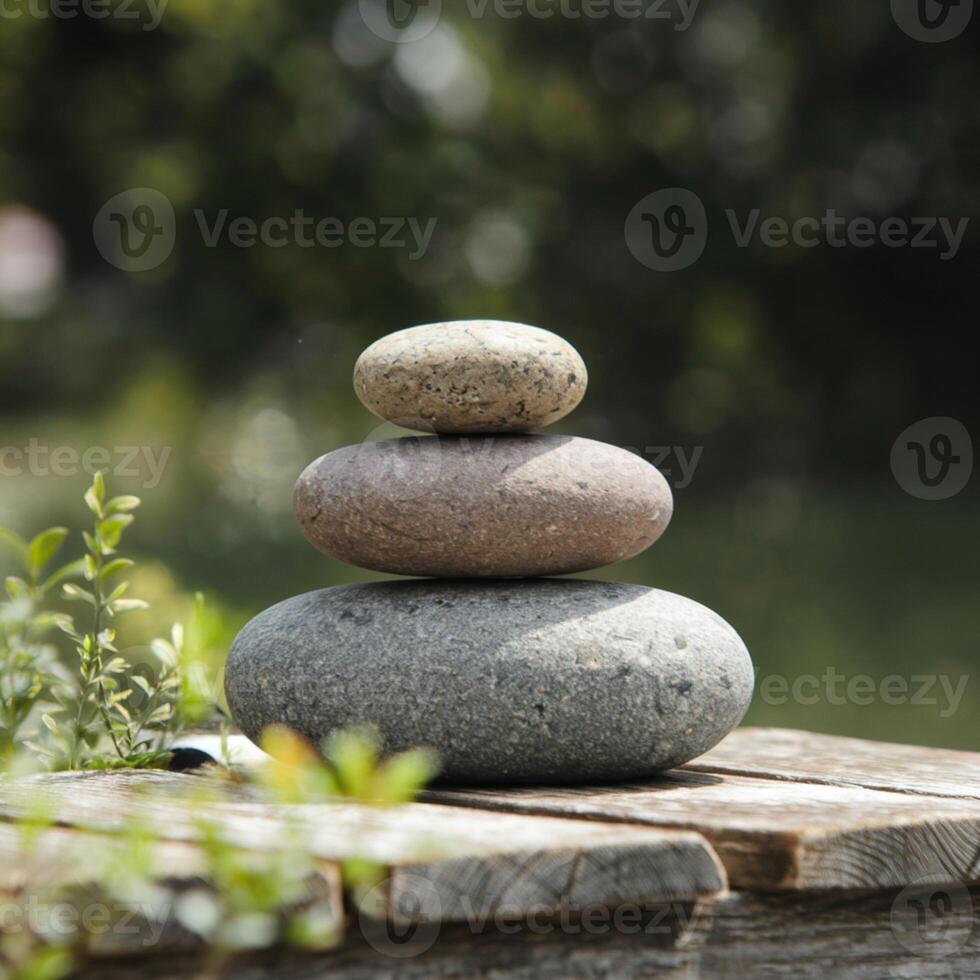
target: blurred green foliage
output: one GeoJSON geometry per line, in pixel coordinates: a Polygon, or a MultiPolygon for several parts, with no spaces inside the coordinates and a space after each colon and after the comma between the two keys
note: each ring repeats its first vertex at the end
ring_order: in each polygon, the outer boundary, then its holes
{"type": "MultiPolygon", "coordinates": [[[[226,612],[225,643],[248,615],[295,591],[376,577],[321,558],[302,540],[290,514],[290,486],[307,460],[335,447],[391,431],[358,406],[349,378],[358,350],[385,332],[414,323],[481,315],[518,319],[555,329],[582,350],[592,379],[584,405],[559,428],[631,447],[678,446],[703,453],[668,533],[645,557],[600,573],[684,592],[717,609],[743,633],[763,674],[821,674],[828,666],[869,675],[970,672],[977,659],[975,599],[980,573],[970,547],[979,519],[974,483],[953,500],[930,503],[909,498],[890,477],[890,445],[911,421],[933,415],[980,419],[975,359],[966,354],[977,312],[977,242],[972,227],[953,261],[916,249],[738,248],[727,230],[726,209],[784,215],[976,215],[978,202],[975,26],[945,45],[918,44],[895,26],[886,3],[785,4],[772,0],[723,0],[699,6],[688,31],[660,21],[590,20],[472,17],[466,4],[446,4],[437,30],[416,44],[384,44],[366,30],[355,3],[170,0],[156,31],[122,19],[3,19],[0,25],[0,209],[26,207],[54,230],[30,253],[50,275],[25,299],[0,234],[0,447],[46,446],[45,463],[0,456],[0,522],[26,534],[70,517],[87,474],[58,475],[53,450],[106,448],[115,484],[148,500],[130,540],[140,560],[132,588],[152,605],[130,621],[156,635],[187,616],[195,589],[216,596],[226,612]],[[438,218],[431,250],[414,262],[400,249],[206,246],[193,211],[263,219],[273,216],[438,218]],[[712,231],[703,259],[685,271],[660,275],[637,264],[624,244],[623,221],[634,204],[652,190],[691,187],[704,201],[712,231]],[[175,253],[155,271],[127,275],[106,263],[93,244],[92,218],[113,194],[140,185],[161,190],[176,207],[175,253]]],[[[750,721],[975,748],[976,684],[952,718],[929,706],[754,705],[750,721]]]]}

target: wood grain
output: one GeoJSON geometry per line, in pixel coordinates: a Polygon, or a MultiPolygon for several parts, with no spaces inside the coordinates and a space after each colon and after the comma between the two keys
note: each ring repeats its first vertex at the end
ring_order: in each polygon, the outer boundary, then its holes
{"type": "Polygon", "coordinates": [[[980,800],[980,753],[880,742],[785,729],[745,728],[735,730],[715,748],[683,768],[693,771],[749,775],[798,782],[808,781],[841,786],[860,786],[898,792],[980,800]]]}
{"type": "MultiPolygon", "coordinates": [[[[81,831],[74,828],[52,827],[32,831],[29,845],[20,829],[12,824],[0,822],[0,891],[11,893],[28,886],[36,891],[46,887],[60,887],[91,882],[94,868],[93,856],[97,853],[108,858],[116,847],[123,853],[127,841],[101,834],[81,831]]],[[[205,867],[205,860],[198,847],[186,842],[161,840],[153,843],[151,863],[161,877],[166,876],[178,879],[191,879],[201,874],[205,867]]]]}
{"type": "Polygon", "coordinates": [[[516,812],[630,822],[698,831],[713,845],[726,867],[732,887],[764,889],[841,889],[902,887],[915,881],[975,881],[980,879],[980,805],[976,801],[887,792],[860,787],[774,780],[745,776],[676,770],[643,784],[568,788],[432,790],[424,798],[439,802],[516,812]]]}
{"type": "MultiPolygon", "coordinates": [[[[521,980],[621,977],[672,980],[879,980],[894,978],[916,980],[973,980],[980,977],[980,890],[956,892],[951,903],[932,902],[939,914],[930,912],[921,920],[908,920],[903,913],[908,895],[897,892],[794,893],[771,896],[735,892],[708,904],[679,942],[661,933],[659,917],[640,924],[542,929],[504,932],[452,924],[441,927],[437,935],[423,934],[408,942],[397,958],[374,947],[361,932],[353,931],[340,948],[315,958],[279,949],[237,960],[225,975],[236,980],[420,980],[481,977],[521,980]]],[[[98,965],[78,980],[127,980],[137,974],[152,980],[174,980],[194,974],[195,962],[186,958],[98,965]]],[[[946,898],[946,894],[926,892],[921,898],[946,898]]]]}
{"type": "Polygon", "coordinates": [[[317,857],[335,863],[356,858],[386,867],[385,887],[377,891],[378,916],[393,915],[413,920],[464,921],[477,915],[520,914],[531,908],[564,908],[597,903],[611,907],[624,902],[694,900],[719,893],[727,887],[724,871],[713,851],[699,834],[557,819],[541,819],[422,804],[387,809],[351,803],[328,803],[287,807],[269,805],[240,788],[204,800],[199,791],[213,792],[213,780],[180,774],[130,771],[41,777],[0,786],[0,815],[16,816],[43,801],[59,823],[81,828],[121,829],[136,816],[164,840],[195,841],[203,812],[228,840],[250,849],[279,847],[290,828],[317,857]]]}

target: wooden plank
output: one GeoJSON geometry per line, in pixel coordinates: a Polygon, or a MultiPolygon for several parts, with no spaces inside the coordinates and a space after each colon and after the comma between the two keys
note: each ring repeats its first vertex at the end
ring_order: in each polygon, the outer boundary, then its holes
{"type": "Polygon", "coordinates": [[[879,980],[889,978],[961,980],[980,977],[980,932],[975,928],[980,907],[980,889],[941,885],[873,893],[863,892],[802,893],[773,895],[741,893],[719,901],[705,911],[712,921],[702,924],[708,941],[699,962],[698,978],[793,980],[810,977],[816,980],[879,980]]]}
{"type": "Polygon", "coordinates": [[[695,771],[738,774],[793,781],[806,781],[837,785],[861,786],[891,791],[957,798],[980,799],[980,753],[880,742],[785,729],[744,728],[736,730],[716,747],[684,768],[695,771]]]}
{"type": "Polygon", "coordinates": [[[284,807],[261,802],[242,787],[226,788],[225,796],[203,803],[192,791],[215,786],[215,779],[156,771],[49,775],[0,786],[0,816],[17,816],[42,802],[60,823],[82,828],[121,829],[129,818],[138,818],[165,840],[194,840],[199,834],[198,820],[205,814],[229,840],[251,849],[277,848],[290,827],[301,835],[305,845],[320,859],[339,862],[357,857],[386,867],[385,887],[379,891],[378,913],[420,921],[461,921],[506,910],[518,915],[531,908],[562,908],[596,904],[612,906],[625,902],[692,901],[724,891],[727,882],[719,860],[701,836],[692,832],[660,831],[648,827],[536,818],[422,804],[383,808],[347,802],[284,807]]]}
{"type": "Polygon", "coordinates": [[[733,888],[786,889],[841,889],[902,887],[916,881],[980,881],[980,802],[888,792],[860,787],[788,782],[744,776],[675,770],[647,783],[567,788],[429,790],[423,797],[443,803],[526,813],[643,823],[653,826],[696,830],[711,842],[726,867],[733,888]]]}
{"type": "MultiPolygon", "coordinates": [[[[873,795],[819,792],[805,786],[811,784],[949,798],[970,802],[980,795],[980,754],[879,743],[779,729],[738,729],[711,752],[661,780],[659,785],[676,785],[689,772],[691,792],[681,807],[643,809],[652,799],[618,800],[616,786],[583,791],[593,796],[593,805],[580,814],[581,799],[569,810],[553,799],[537,811],[526,797],[538,795],[532,788],[509,793],[518,811],[648,822],[652,825],[689,827],[704,832],[714,843],[737,887],[891,887],[907,883],[920,873],[948,878],[954,868],[967,881],[980,874],[969,840],[977,810],[949,812],[933,831],[928,818],[948,801],[892,801],[873,795]],[[707,796],[696,791],[697,775],[748,776],[756,779],[707,796]],[[805,784],[797,791],[768,786],[764,780],[805,784]],[[849,856],[869,848],[857,865],[849,856]],[[710,809],[701,822],[699,818],[702,803],[710,809]],[[736,804],[749,810],[739,814],[729,808],[736,804]],[[611,803],[607,808],[597,794],[611,803]]],[[[450,792],[437,791],[426,797],[450,804],[475,803],[450,792]]],[[[262,754],[252,748],[248,764],[261,764],[262,754]]],[[[474,805],[500,806],[481,795],[474,805]]],[[[635,791],[624,785],[620,797],[629,798],[635,791]]]]}
{"type": "MultiPolygon", "coordinates": [[[[109,861],[116,869],[125,867],[130,843],[125,837],[68,827],[42,827],[32,829],[28,847],[22,827],[0,821],[0,892],[5,910],[4,931],[30,926],[30,915],[59,916],[61,938],[70,941],[84,937],[92,956],[156,955],[184,952],[197,954],[206,948],[203,940],[182,926],[173,914],[173,901],[187,890],[211,887],[208,862],[201,848],[191,841],[159,840],[141,844],[149,850],[149,879],[164,887],[163,898],[151,901],[149,894],[129,902],[87,887],[99,882],[100,870],[109,861]]],[[[308,900],[315,900],[321,910],[329,909],[340,930],[346,917],[339,865],[320,861],[307,882],[308,900]]]]}
{"type": "MultiPolygon", "coordinates": [[[[84,832],[73,828],[51,827],[32,831],[29,849],[25,847],[25,839],[21,829],[12,824],[0,822],[0,891],[12,893],[28,886],[33,890],[91,883],[93,870],[93,854],[106,853],[112,846],[125,847],[125,840],[107,839],[105,834],[84,832]]],[[[205,866],[203,855],[194,844],[177,841],[158,841],[153,846],[152,864],[160,877],[190,880],[203,873],[205,866]]]]}
{"type": "MultiPolygon", "coordinates": [[[[661,933],[657,925],[602,921],[588,927],[583,923],[557,924],[550,931],[540,923],[507,932],[458,924],[442,925],[437,934],[421,932],[407,940],[397,957],[376,947],[361,934],[353,931],[340,948],[313,958],[281,949],[235,960],[225,975],[238,980],[446,980],[453,978],[507,977],[511,980],[570,980],[600,977],[647,977],[659,980],[827,980],[881,980],[889,977],[922,980],[977,980],[980,976],[980,888],[970,891],[800,893],[768,895],[734,892],[707,905],[680,943],[661,933]]],[[[127,980],[136,974],[151,980],[175,980],[194,974],[199,961],[171,958],[148,962],[101,963],[78,980],[127,980]]]]}

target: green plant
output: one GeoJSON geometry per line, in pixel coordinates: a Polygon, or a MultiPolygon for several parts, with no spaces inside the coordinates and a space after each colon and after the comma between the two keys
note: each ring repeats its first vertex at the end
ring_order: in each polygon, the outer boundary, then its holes
{"type": "MultiPolygon", "coordinates": [[[[19,819],[22,857],[30,859],[22,888],[9,901],[26,909],[32,902],[76,908],[99,905],[117,912],[137,912],[156,939],[176,923],[202,940],[204,967],[201,977],[219,977],[233,955],[274,945],[322,951],[339,943],[343,928],[330,879],[308,842],[301,812],[290,805],[344,799],[388,806],[411,800],[434,771],[434,756],[420,749],[381,759],[376,733],[364,730],[339,734],[324,747],[325,756],[288,729],[272,728],[263,735],[263,746],[274,754],[265,766],[245,775],[252,801],[258,795],[282,823],[274,842],[252,849],[229,837],[215,806],[238,799],[239,783],[212,772],[198,779],[192,793],[179,801],[193,819],[197,863],[190,875],[177,875],[162,855],[157,838],[143,821],[133,818],[111,834],[85,833],[66,851],[60,839],[55,863],[42,845],[53,818],[42,797],[32,800],[32,811],[19,819]]],[[[84,915],[67,916],[80,927],[67,935],[29,927],[0,933],[0,975],[18,980],[58,980],[98,947],[99,935],[86,933],[84,915]]],[[[384,867],[368,860],[348,860],[342,864],[343,884],[356,900],[383,877],[384,867]]],[[[172,793],[160,802],[171,808],[175,802],[172,793]]],[[[147,798],[152,802],[159,790],[151,790],[147,798]]]]}
{"type": "Polygon", "coordinates": [[[279,803],[296,803],[333,798],[345,798],[382,805],[392,805],[410,801],[435,774],[438,767],[435,755],[427,749],[410,750],[382,758],[377,732],[370,728],[355,729],[336,734],[325,741],[320,754],[310,743],[291,730],[281,726],[270,726],[262,733],[261,746],[271,758],[269,764],[258,769],[253,778],[279,803]]]}
{"type": "MultiPolygon", "coordinates": [[[[50,528],[29,541],[0,528],[0,541],[15,553],[23,574],[6,579],[7,600],[0,605],[0,768],[15,776],[11,761],[18,746],[33,749],[52,768],[108,768],[160,765],[168,759],[168,747],[184,727],[206,721],[215,713],[214,657],[224,625],[197,594],[187,627],[175,624],[168,639],[153,639],[148,648],[157,666],[143,675],[116,648],[115,620],[146,605],[126,596],[127,583],[119,577],[134,564],[116,553],[140,500],[131,496],[108,497],[101,473],[84,496],[94,524],[84,535],[84,557],[47,571],[68,536],[67,528],[50,528]],[[47,608],[58,585],[66,599],[89,607],[83,626],[66,613],[47,608]],[[71,640],[74,667],[65,667],[52,640],[59,630],[71,640]]],[[[36,860],[20,891],[6,898],[14,906],[40,901],[78,907],[98,901],[114,908],[138,907],[159,928],[174,921],[199,936],[207,948],[206,975],[218,976],[229,957],[240,951],[279,944],[321,949],[336,943],[341,930],[331,890],[289,805],[344,798],[386,806],[411,800],[436,771],[435,757],[423,749],[383,758],[377,733],[366,729],[339,734],[324,744],[322,753],[287,728],[271,728],[261,741],[272,760],[244,780],[281,815],[283,826],[277,845],[256,851],[228,838],[207,806],[241,781],[233,777],[201,779],[202,792],[187,802],[201,816],[194,821],[201,866],[190,890],[166,881],[171,869],[160,864],[156,839],[143,823],[134,820],[112,835],[85,832],[67,855],[59,849],[57,865],[66,859],[74,870],[64,881],[37,844],[51,827],[51,813],[33,809],[18,820],[22,855],[36,860]]],[[[94,938],[82,929],[68,938],[25,926],[0,932],[0,976],[14,980],[55,980],[68,975],[91,948],[94,938]]],[[[342,863],[344,885],[356,896],[379,880],[384,870],[370,861],[354,859],[342,863]]]]}
{"type": "Polygon", "coordinates": [[[46,598],[63,580],[82,574],[82,560],[72,561],[48,574],[47,569],[69,533],[66,528],[53,526],[27,541],[8,529],[0,528],[0,541],[15,554],[23,576],[8,575],[4,583],[8,600],[0,605],[0,762],[9,761],[26,726],[39,705],[54,702],[58,692],[70,688],[70,677],[61,666],[56,647],[48,638],[54,629],[70,626],[70,617],[42,608],[46,598]]]}
{"type": "Polygon", "coordinates": [[[134,563],[116,552],[141,500],[129,494],[107,498],[104,476],[98,473],[83,497],[94,522],[90,530],[83,531],[84,555],[48,574],[46,569],[69,535],[65,527],[48,528],[28,542],[7,529],[0,529],[0,539],[18,558],[23,574],[6,578],[7,601],[0,608],[0,750],[8,757],[20,746],[31,750],[51,768],[102,768],[164,765],[169,758],[169,746],[186,725],[201,722],[215,711],[212,691],[199,655],[208,621],[201,596],[196,599],[188,644],[182,625],[173,626],[169,640],[155,639],[149,644],[150,662],[136,666],[116,648],[116,621],[126,613],[147,608],[146,602],[126,596],[128,583],[122,576],[134,563]],[[44,608],[58,585],[63,599],[88,606],[87,620],[44,608]],[[65,668],[49,635],[55,627],[72,640],[74,668],[65,668]]]}

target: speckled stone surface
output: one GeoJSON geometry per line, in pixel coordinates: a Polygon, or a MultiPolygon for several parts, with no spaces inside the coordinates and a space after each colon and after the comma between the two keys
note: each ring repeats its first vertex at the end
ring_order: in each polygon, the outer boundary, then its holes
{"type": "Polygon", "coordinates": [[[587,387],[587,371],[581,358],[572,346],[554,333],[535,327],[502,321],[474,320],[424,325],[403,330],[382,338],[362,352],[354,369],[354,387],[363,404],[376,415],[399,425],[427,432],[450,433],[522,432],[546,426],[569,414],[581,400],[587,387]]]}
{"type": "Polygon", "coordinates": [[[548,579],[524,582],[456,582],[402,581],[335,587],[291,598],[263,612],[244,627],[231,648],[225,675],[227,699],[236,723],[254,740],[268,724],[286,724],[316,743],[335,730],[367,723],[376,725],[389,752],[427,744],[441,753],[444,778],[457,783],[547,783],[640,778],[689,761],[713,746],[739,722],[750,703],[754,675],[748,652],[735,631],[712,611],[687,598],[637,585],[548,579]]]}
{"type": "Polygon", "coordinates": [[[560,435],[459,437],[424,436],[365,443],[340,449],[316,460],[301,474],[294,492],[294,510],[302,532],[321,551],[350,564],[382,572],[443,577],[510,577],[561,574],[592,569],[637,555],[660,536],[673,513],[670,487],[658,470],[632,452],[591,440],[560,435]]]}

